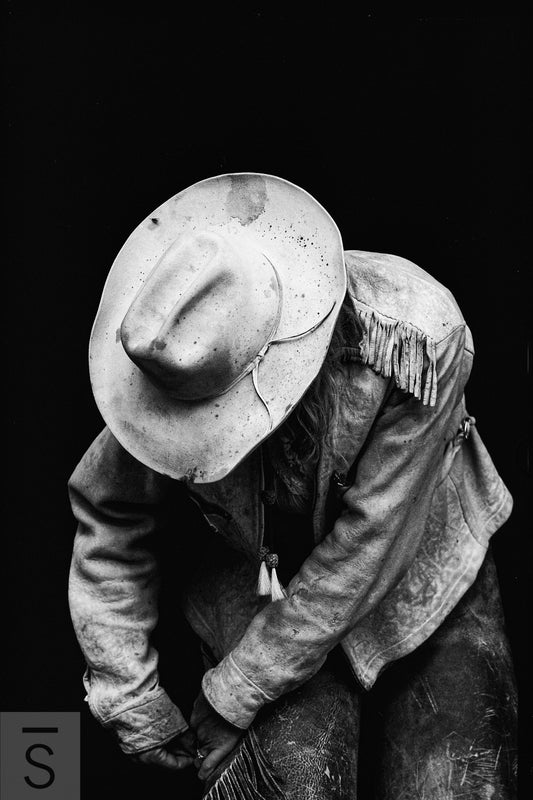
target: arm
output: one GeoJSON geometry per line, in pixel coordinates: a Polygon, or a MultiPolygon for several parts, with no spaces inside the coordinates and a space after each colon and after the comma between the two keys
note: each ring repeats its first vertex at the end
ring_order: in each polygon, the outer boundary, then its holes
{"type": "Polygon", "coordinates": [[[78,521],[70,573],[69,600],[73,624],[88,666],[84,679],[90,708],[95,717],[115,734],[125,753],[138,753],[168,742],[188,728],[187,722],[158,683],[157,663],[159,655],[150,644],[150,636],[157,622],[158,572],[154,544],[161,504],[169,480],[143,466],[125,451],[105,428],[86,453],[69,481],[69,491],[73,512],[78,521]]]}
{"type": "Polygon", "coordinates": [[[237,647],[204,676],[203,689],[208,701],[225,719],[242,728],[248,727],[261,706],[304,683],[321,667],[328,653],[384,596],[399,580],[413,559],[422,537],[432,497],[441,469],[445,440],[448,435],[454,409],[462,396],[466,375],[463,368],[464,330],[463,325],[441,342],[437,350],[440,393],[436,406],[432,408],[395,389],[374,424],[358,460],[354,482],[343,498],[344,508],[329,535],[314,549],[288,587],[288,598],[269,605],[254,618],[237,647]]]}

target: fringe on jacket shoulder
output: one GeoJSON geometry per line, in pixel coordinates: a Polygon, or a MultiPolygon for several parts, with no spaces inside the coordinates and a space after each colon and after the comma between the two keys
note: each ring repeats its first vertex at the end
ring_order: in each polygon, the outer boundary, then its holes
{"type": "Polygon", "coordinates": [[[411,394],[425,405],[434,406],[437,398],[436,344],[432,338],[411,324],[389,318],[356,303],[355,308],[362,335],[356,357],[363,363],[371,367],[376,373],[385,377],[393,377],[398,388],[411,394]]]}

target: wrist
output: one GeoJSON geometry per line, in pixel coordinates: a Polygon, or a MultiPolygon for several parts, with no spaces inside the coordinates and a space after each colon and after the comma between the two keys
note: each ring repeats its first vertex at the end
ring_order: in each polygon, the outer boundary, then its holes
{"type": "Polygon", "coordinates": [[[189,727],[187,722],[177,707],[160,686],[156,691],[150,692],[140,700],[137,705],[131,706],[109,718],[100,720],[103,726],[110,731],[117,740],[120,747],[126,754],[133,754],[142,753],[159,746],[163,746],[177,736],[185,732],[189,727]]]}
{"type": "Polygon", "coordinates": [[[254,683],[250,681],[238,666],[230,653],[214,668],[205,673],[202,682],[203,693],[210,704],[221,717],[241,730],[245,730],[250,726],[258,712],[265,704],[273,700],[254,683]]]}

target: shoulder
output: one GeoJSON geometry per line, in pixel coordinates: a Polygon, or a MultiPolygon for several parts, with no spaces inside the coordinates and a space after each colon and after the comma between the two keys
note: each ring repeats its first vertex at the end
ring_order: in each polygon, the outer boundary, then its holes
{"type": "Polygon", "coordinates": [[[70,493],[99,498],[99,502],[130,501],[136,503],[159,500],[165,494],[172,479],[157,473],[134,458],[117,440],[106,425],[86,451],[70,476],[68,483],[70,493]]]}
{"type": "Polygon", "coordinates": [[[386,318],[409,325],[418,330],[437,344],[456,329],[465,325],[465,320],[453,295],[447,288],[427,272],[409,260],[395,255],[352,250],[344,252],[347,271],[348,292],[351,299],[361,310],[367,309],[386,318]]]}
{"type": "Polygon", "coordinates": [[[473,350],[471,336],[459,307],[450,291],[427,272],[408,260],[394,255],[351,250],[344,253],[347,271],[347,294],[361,332],[361,339],[352,356],[382,377],[392,377],[398,388],[411,394],[425,405],[435,406],[437,398],[437,362],[443,364],[464,349],[473,350]]]}

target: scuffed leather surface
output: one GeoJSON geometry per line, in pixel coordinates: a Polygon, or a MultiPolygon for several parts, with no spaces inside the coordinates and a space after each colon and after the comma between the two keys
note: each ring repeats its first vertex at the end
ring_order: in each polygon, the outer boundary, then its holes
{"type": "MultiPolygon", "coordinates": [[[[428,621],[433,612],[417,599],[438,599],[439,586],[446,590],[451,573],[430,558],[415,575],[420,590],[414,592],[405,577],[427,550],[425,538],[432,526],[451,541],[457,532],[455,562],[468,552],[467,543],[474,539],[481,549],[510,513],[510,498],[475,430],[459,453],[450,450],[464,406],[463,391],[472,363],[471,337],[449,296],[428,275],[421,295],[416,289],[425,272],[395,267],[395,257],[387,256],[387,276],[383,276],[383,259],[378,256],[373,279],[370,254],[366,254],[365,291],[380,313],[404,314],[407,298],[417,298],[421,307],[408,316],[413,324],[425,325],[442,313],[443,336],[438,344],[439,396],[436,408],[426,407],[356,360],[345,363],[345,381],[339,392],[337,411],[318,466],[314,529],[317,546],[291,584],[290,599],[261,610],[243,631],[244,615],[237,617],[231,634],[223,634],[222,650],[230,637],[234,663],[266,696],[274,697],[291,690],[317,672],[329,649],[348,635],[357,637],[357,626],[375,614],[376,626],[367,626],[364,657],[348,650],[354,671],[362,678],[365,666],[381,650],[392,658],[399,656],[393,647],[416,627],[420,632],[416,646],[433,631],[428,621]],[[351,473],[349,487],[337,504],[330,504],[330,479],[334,469],[351,473]],[[447,491],[445,512],[438,493],[432,507],[433,492],[442,480],[447,491]]],[[[184,486],[156,474],[125,453],[108,431],[102,432],[79,464],[70,482],[72,506],[79,523],[72,564],[70,601],[75,628],[91,671],[88,692],[91,706],[100,719],[116,718],[123,710],[142,705],[148,693],[158,689],[157,656],[149,640],[157,619],[158,574],[155,554],[162,499],[175,494],[177,508],[185,505],[184,486]]],[[[260,500],[261,470],[257,452],[219,484],[190,487],[223,542],[249,556],[250,564],[263,531],[260,500]]],[[[199,617],[209,618],[213,604],[208,595],[197,598],[199,617]]],[[[357,261],[347,257],[354,297],[357,292],[357,261]]],[[[176,536],[195,537],[195,531],[182,527],[178,511],[175,521],[176,536]]],[[[448,603],[450,608],[475,577],[475,568],[448,603]]],[[[229,580],[222,586],[220,605],[224,605],[236,583],[229,580]]],[[[227,682],[214,678],[212,696],[224,696],[227,682]]],[[[215,617],[210,638],[222,636],[215,617]]],[[[239,724],[247,725],[254,716],[249,708],[239,724]]],[[[242,711],[235,702],[229,712],[236,720],[242,711]]],[[[175,713],[169,700],[169,718],[175,713]]]]}
{"type": "Polygon", "coordinates": [[[188,727],[184,717],[158,683],[158,655],[149,639],[158,618],[156,600],[159,582],[159,576],[154,535],[162,523],[163,503],[169,484],[167,479],[143,467],[121,448],[108,429],[104,429],[88,451],[69,484],[70,500],[79,523],[73,549],[69,583],[69,601],[73,624],[87,664],[84,680],[89,706],[95,717],[117,737],[120,745],[127,752],[140,751],[169,740],[188,727]]]}
{"type": "MultiPolygon", "coordinates": [[[[330,533],[315,547],[287,588],[288,599],[269,605],[255,616],[232,654],[235,665],[267,696],[275,698],[305,682],[317,671],[328,652],[371,612],[398,583],[412,564],[421,545],[436,485],[441,476],[443,453],[455,408],[462,401],[463,389],[464,328],[450,336],[440,350],[438,360],[441,385],[437,406],[432,410],[395,389],[376,417],[357,464],[353,483],[343,496],[343,508],[330,533]]],[[[239,703],[229,704],[229,690],[232,671],[231,664],[223,664],[204,679],[216,707],[224,706],[226,718],[244,728],[246,721],[239,703]]],[[[361,660],[355,660],[361,672],[361,660]]]]}
{"type": "MultiPolygon", "coordinates": [[[[516,690],[494,566],[489,552],[477,578],[437,632],[409,656],[389,666],[372,691],[364,692],[352,682],[338,650],[333,651],[320,671],[304,685],[260,710],[252,728],[287,798],[297,800],[345,800],[487,800],[513,800],[516,796],[516,690]]],[[[234,757],[233,753],[222,763],[206,786],[207,793],[234,757]]],[[[280,797],[260,786],[264,800],[280,797]]]]}
{"type": "MultiPolygon", "coordinates": [[[[463,475],[463,465],[481,445],[478,432],[473,428],[471,435],[472,441],[458,452],[451,471],[437,487],[434,494],[423,537],[414,560],[399,582],[383,599],[343,640],[343,647],[351,659],[360,682],[367,687],[372,685],[383,668],[390,662],[411,652],[440,625],[473,581],[484,559],[489,537],[510,514],[510,502],[505,496],[497,506],[492,495],[483,509],[484,525],[483,534],[479,542],[467,518],[455,481],[457,475],[463,475]]],[[[474,531],[479,530],[480,514],[474,531]]]]}
{"type": "MultiPolygon", "coordinates": [[[[253,731],[280,785],[286,800],[348,800],[356,797],[357,785],[357,761],[360,719],[359,707],[360,701],[346,664],[339,653],[334,653],[328,660],[322,669],[302,687],[285,695],[273,704],[262,709],[254,722],[253,731]]],[[[207,792],[231,759],[231,755],[218,769],[206,787],[207,792]]],[[[265,800],[280,796],[261,784],[261,793],[265,800]]]]}
{"type": "Polygon", "coordinates": [[[457,326],[464,325],[464,318],[451,292],[426,271],[407,259],[395,255],[353,250],[345,252],[349,289],[352,296],[365,305],[392,319],[400,319],[422,331],[437,343],[452,333],[457,326]]]}
{"type": "Polygon", "coordinates": [[[412,654],[387,670],[367,699],[368,710],[372,715],[372,729],[364,743],[362,758],[367,758],[367,781],[374,797],[384,800],[454,800],[461,797],[470,800],[511,800],[516,797],[517,719],[517,699],[513,668],[506,636],[495,568],[489,552],[477,580],[441,626],[428,641],[412,654]]]}

